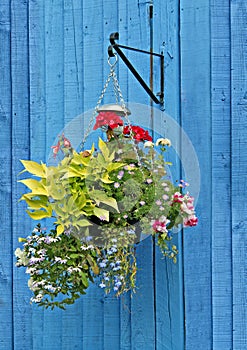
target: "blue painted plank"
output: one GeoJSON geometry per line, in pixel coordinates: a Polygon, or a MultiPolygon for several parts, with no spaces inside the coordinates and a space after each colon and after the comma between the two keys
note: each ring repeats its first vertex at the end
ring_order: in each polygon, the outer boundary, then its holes
{"type": "MultiPolygon", "coordinates": [[[[45,101],[45,59],[44,54],[45,50],[44,39],[44,35],[45,31],[44,26],[44,6],[37,2],[30,1],[29,4],[29,8],[28,12],[29,16],[29,31],[28,35],[29,39],[29,88],[30,100],[29,104],[30,120],[30,159],[38,161],[45,161],[46,149],[46,124],[45,101]]],[[[32,337],[33,349],[43,349],[44,314],[44,310],[34,305],[32,307],[32,337]]],[[[36,223],[32,222],[32,227],[34,227],[36,223]]],[[[26,291],[28,294],[28,289],[26,286],[26,291]]]]}
{"type": "MultiPolygon", "coordinates": [[[[56,0],[52,2],[45,2],[44,7],[44,19],[43,44],[45,48],[44,57],[45,64],[44,69],[45,108],[46,116],[45,120],[46,126],[46,157],[47,159],[51,150],[50,148],[58,134],[59,134],[64,125],[64,34],[64,19],[63,2],[56,0]]],[[[44,311],[43,343],[43,347],[46,348],[62,349],[63,321],[62,323],[63,310],[54,309],[53,311],[49,310],[44,311]]]]}
{"type": "Polygon", "coordinates": [[[82,113],[83,103],[83,71],[84,67],[83,56],[83,43],[82,36],[83,18],[82,14],[83,4],[83,0],[66,0],[64,3],[64,113],[65,123],[67,123],[78,115],[82,113]]]}
{"type": "MultiPolygon", "coordinates": [[[[195,3],[180,1],[180,19],[181,79],[181,106],[182,126],[189,136],[196,150],[199,160],[200,170],[203,175],[201,179],[201,193],[197,207],[197,213],[199,217],[199,223],[198,227],[188,230],[184,236],[184,277],[186,333],[185,338],[185,347],[189,349],[199,349],[203,350],[212,348],[212,339],[211,280],[211,164],[211,140],[210,97],[210,34],[209,1],[200,0],[195,3]]],[[[182,141],[182,156],[186,156],[186,147],[182,141]]]]}
{"type": "MultiPolygon", "coordinates": [[[[150,237],[138,245],[136,251],[137,265],[138,269],[136,278],[137,290],[131,300],[131,349],[135,350],[143,348],[147,350],[155,349],[155,319],[154,315],[153,260],[153,245],[150,237]]],[[[150,46],[150,25],[149,12],[150,2],[127,1],[127,11],[126,15],[128,20],[127,24],[128,36],[128,45],[134,47],[149,50],[150,46]]],[[[136,80],[130,71],[128,71],[128,102],[138,102],[144,104],[149,105],[150,100],[147,94],[136,80]]],[[[149,56],[138,53],[129,52],[128,57],[145,81],[149,84],[149,56]]],[[[132,122],[144,127],[137,109],[137,113],[132,113],[131,118],[132,122]]],[[[151,128],[152,122],[149,116],[146,124],[151,128]]]]}
{"type": "MultiPolygon", "coordinates": [[[[82,113],[83,105],[83,48],[82,33],[83,19],[82,15],[83,1],[79,0],[74,1],[66,0],[63,8],[64,16],[63,33],[64,39],[64,105],[64,125],[68,127],[70,121],[80,114],[82,113]]],[[[83,300],[79,299],[74,305],[67,307],[66,311],[62,313],[62,327],[63,331],[62,338],[62,350],[78,349],[82,349],[83,339],[83,326],[82,322],[83,308],[83,300]]],[[[71,134],[76,133],[82,136],[82,130],[73,129],[71,134]]],[[[65,133],[66,137],[70,137],[66,132],[65,133]]]]}
{"type": "Polygon", "coordinates": [[[231,151],[230,147],[231,141],[231,102],[230,79],[230,24],[229,19],[230,14],[229,1],[213,1],[211,9],[211,75],[212,107],[212,211],[214,214],[212,217],[212,299],[213,349],[217,350],[226,349],[232,349],[232,248],[231,225],[231,151]]]}
{"type": "MultiPolygon", "coordinates": [[[[183,249],[181,240],[182,236],[182,231],[178,236],[174,236],[176,246],[177,245],[179,252],[178,260],[176,265],[171,261],[162,258],[159,247],[156,247],[156,333],[156,345],[157,349],[184,349],[184,316],[183,293],[183,249]]],[[[175,121],[180,122],[180,71],[179,32],[179,3],[176,1],[160,1],[154,4],[154,51],[159,52],[163,51],[165,59],[165,112],[175,121]]],[[[154,128],[162,135],[159,137],[166,137],[172,140],[172,146],[176,149],[180,150],[180,129],[178,125],[174,123],[173,126],[167,121],[166,114],[162,117],[154,118],[154,128]]],[[[180,167],[179,157],[174,155],[172,159],[173,179],[174,182],[180,179],[180,167]]],[[[160,90],[160,62],[155,60],[154,71],[154,80],[156,83],[156,91],[160,90]]]]}
{"type": "Polygon", "coordinates": [[[2,50],[0,54],[0,74],[1,78],[0,91],[0,120],[1,140],[3,147],[0,156],[0,161],[2,165],[0,171],[1,184],[0,185],[0,196],[2,205],[0,213],[0,219],[1,223],[0,232],[2,239],[0,247],[0,305],[0,348],[4,350],[13,347],[13,324],[12,320],[13,314],[13,310],[12,289],[13,285],[12,276],[12,233],[11,210],[11,153],[12,149],[11,140],[11,72],[10,60],[11,58],[10,41],[10,27],[11,23],[9,3],[7,0],[0,3],[0,41],[2,44],[2,50]]]}
{"type": "MultiPolygon", "coordinates": [[[[83,77],[84,88],[83,103],[83,110],[86,111],[95,107],[104,84],[103,70],[102,68],[105,63],[105,58],[102,35],[104,26],[103,25],[103,2],[100,0],[92,2],[83,2],[83,62],[84,66],[83,77]]],[[[82,319],[83,331],[83,344],[82,348],[86,350],[92,348],[96,350],[101,350],[104,346],[104,292],[96,285],[91,285],[83,299],[83,315],[82,319]]]]}
{"type": "MultiPolygon", "coordinates": [[[[17,2],[13,1],[11,4],[11,66],[12,88],[12,184],[12,204],[13,246],[13,250],[18,246],[18,237],[24,235],[29,234],[31,228],[30,221],[24,213],[24,205],[17,203],[23,189],[23,185],[17,184],[18,174],[22,169],[19,159],[29,159],[30,126],[29,115],[29,93],[28,64],[29,60],[28,49],[28,6],[26,1],[21,1],[17,2]]],[[[32,338],[31,334],[32,326],[32,313],[29,301],[31,295],[28,291],[27,284],[27,277],[23,269],[18,269],[14,266],[13,275],[13,299],[14,347],[24,348],[22,349],[32,348],[32,338]]]]}
{"type": "Polygon", "coordinates": [[[247,346],[247,311],[246,307],[247,303],[247,252],[246,248],[247,244],[246,232],[247,224],[247,207],[245,198],[247,174],[246,168],[247,160],[246,144],[247,112],[247,91],[246,76],[247,48],[246,44],[247,28],[246,24],[247,18],[247,6],[246,2],[236,0],[231,2],[231,77],[232,113],[232,169],[232,239],[233,267],[233,349],[245,350],[247,346]]]}

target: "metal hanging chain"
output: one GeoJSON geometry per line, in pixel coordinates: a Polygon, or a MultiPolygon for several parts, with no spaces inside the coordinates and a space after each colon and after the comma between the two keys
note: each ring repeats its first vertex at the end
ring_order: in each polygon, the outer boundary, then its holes
{"type": "Polygon", "coordinates": [[[80,146],[80,151],[82,151],[84,147],[85,142],[91,131],[95,118],[98,113],[98,109],[101,103],[106,91],[109,84],[112,78],[114,73],[115,73],[114,69],[117,62],[117,56],[115,56],[116,61],[112,64],[110,61],[110,56],[108,59],[108,63],[110,67],[110,71],[107,78],[104,86],[100,96],[95,107],[92,115],[89,121],[88,127],[87,128],[80,146]]]}
{"type": "Polygon", "coordinates": [[[134,151],[135,152],[138,164],[142,170],[141,163],[140,156],[139,156],[135,142],[130,120],[128,116],[127,108],[125,103],[115,71],[115,67],[118,60],[116,54],[114,55],[115,59],[115,62],[111,63],[110,61],[110,57],[108,57],[108,63],[110,67],[110,71],[105,83],[104,87],[98,100],[93,112],[92,117],[91,117],[83,139],[80,146],[80,150],[82,151],[84,147],[86,140],[90,133],[100,105],[111,80],[112,78],[114,94],[116,99],[116,103],[121,105],[123,109],[124,113],[130,133],[130,138],[132,142],[134,151]]]}

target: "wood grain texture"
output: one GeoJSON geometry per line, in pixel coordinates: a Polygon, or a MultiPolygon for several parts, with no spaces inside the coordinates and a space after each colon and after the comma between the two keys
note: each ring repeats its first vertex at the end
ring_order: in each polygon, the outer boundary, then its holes
{"type": "MultiPolygon", "coordinates": [[[[183,273],[182,269],[183,265],[183,250],[181,242],[182,234],[181,231],[176,238],[175,234],[174,239],[179,251],[179,255],[177,265],[171,261],[163,258],[159,248],[160,247],[156,247],[156,259],[155,263],[156,283],[156,349],[184,349],[184,343],[183,280],[183,273]]],[[[164,52],[165,62],[165,112],[179,123],[180,119],[180,62],[179,39],[179,1],[167,1],[165,4],[161,2],[154,4],[154,52],[164,52]]],[[[168,125],[164,114],[163,118],[154,118],[154,129],[160,133],[160,137],[166,137],[170,139],[172,134],[174,138],[172,142],[174,148],[179,149],[180,137],[180,130],[174,127],[172,131],[168,125]]],[[[175,181],[181,178],[179,158],[174,155],[171,160],[173,164],[173,180],[175,181]]],[[[160,74],[158,61],[157,60],[153,83],[157,82],[156,91],[161,88],[158,85],[160,79],[160,74]]]]}
{"type": "MultiPolygon", "coordinates": [[[[30,221],[24,211],[24,205],[18,202],[23,190],[23,185],[17,183],[19,173],[22,169],[19,159],[29,159],[30,155],[30,129],[29,106],[29,61],[28,38],[28,6],[26,1],[11,1],[11,77],[12,87],[11,91],[12,95],[12,149],[12,210],[13,244],[13,251],[18,245],[18,237],[29,234],[31,228],[30,221]]],[[[18,347],[26,349],[32,348],[32,338],[31,334],[32,324],[32,309],[29,301],[31,296],[27,288],[27,281],[28,279],[23,270],[14,268],[13,271],[13,325],[14,329],[13,342],[13,348],[18,347]]]]}
{"type": "Polygon", "coordinates": [[[247,5],[245,1],[231,1],[231,70],[232,120],[232,140],[231,144],[232,148],[232,175],[231,179],[232,185],[232,243],[233,265],[233,349],[244,350],[247,346],[247,311],[246,307],[247,303],[247,249],[246,251],[247,243],[246,233],[247,223],[247,207],[245,199],[247,174],[246,130],[247,126],[247,84],[246,77],[247,69],[246,65],[247,59],[247,47],[246,43],[247,31],[247,5]]]}
{"type": "MultiPolygon", "coordinates": [[[[103,2],[100,0],[93,2],[83,2],[83,55],[84,59],[83,63],[84,67],[83,78],[84,89],[83,110],[86,111],[92,108],[96,105],[99,96],[103,87],[105,77],[103,77],[103,60],[105,56],[102,54],[104,49],[102,40],[103,26],[102,16],[103,8],[103,2]],[[95,19],[102,19],[98,21],[95,19]]],[[[88,290],[87,294],[83,298],[83,305],[82,328],[83,341],[82,348],[86,350],[94,346],[96,350],[101,350],[104,346],[104,292],[96,285],[91,285],[88,290]]]]}
{"type": "Polygon", "coordinates": [[[230,64],[231,55],[230,48],[230,24],[229,22],[230,10],[228,1],[221,1],[221,3],[214,1],[211,8],[211,82],[212,100],[211,102],[212,110],[212,214],[212,291],[213,349],[232,349],[232,241],[231,218],[231,114],[230,64]],[[224,231],[224,239],[221,238],[224,231]]]}
{"type": "MultiPolygon", "coordinates": [[[[199,1],[191,3],[181,0],[180,5],[180,44],[181,66],[181,126],[188,134],[196,150],[202,175],[201,182],[201,193],[197,207],[197,214],[199,218],[199,225],[195,228],[186,231],[184,235],[184,271],[185,315],[186,328],[185,347],[189,350],[197,349],[204,350],[212,349],[212,320],[211,297],[212,291],[211,280],[212,276],[211,269],[211,205],[212,201],[211,176],[211,152],[210,77],[210,30],[209,1],[199,1]]],[[[182,152],[182,162],[186,155],[187,149],[182,140],[181,146],[182,152]]]]}
{"type": "MultiPolygon", "coordinates": [[[[37,161],[46,161],[46,123],[45,102],[46,98],[45,93],[45,51],[44,34],[45,30],[44,23],[45,19],[44,14],[44,6],[36,2],[30,1],[28,9],[28,20],[29,26],[28,30],[29,62],[29,93],[30,97],[29,104],[30,132],[30,158],[37,161]]],[[[44,325],[45,314],[44,310],[33,305],[31,308],[32,314],[32,329],[30,330],[33,349],[43,349],[43,338],[45,323],[44,325]]],[[[33,224],[32,229],[35,225],[33,222],[33,224]]]]}
{"type": "MultiPolygon", "coordinates": [[[[48,2],[44,3],[44,27],[43,36],[45,53],[44,51],[44,69],[45,79],[44,83],[45,93],[45,106],[46,142],[46,159],[51,151],[51,147],[64,125],[64,34],[64,15],[63,2],[59,0],[55,0],[52,2],[48,2]]],[[[62,322],[62,310],[56,310],[46,310],[44,314],[44,326],[43,331],[41,334],[43,341],[43,348],[53,347],[62,349],[62,337],[63,333],[62,322]]]]}
{"type": "MultiPolygon", "coordinates": [[[[137,290],[131,300],[131,350],[137,350],[143,348],[147,350],[151,350],[155,349],[155,326],[154,293],[153,246],[151,236],[143,241],[137,246],[136,255],[138,265],[137,276],[137,290]]],[[[126,15],[128,19],[128,44],[133,47],[150,49],[150,17],[149,19],[151,1],[128,1],[128,12],[126,15]]],[[[149,97],[130,72],[128,72],[128,100],[141,103],[148,106],[150,102],[149,97]]],[[[138,54],[134,55],[129,52],[129,57],[132,63],[140,73],[145,81],[149,84],[149,59],[146,55],[138,54]]],[[[138,113],[132,113],[131,120],[133,124],[137,124],[143,126],[141,123],[141,116],[138,116],[138,113]]],[[[148,127],[152,127],[151,114],[147,121],[148,127]]]]}
{"type": "Polygon", "coordinates": [[[11,183],[12,173],[11,168],[12,164],[11,157],[12,148],[11,131],[12,124],[11,115],[11,67],[10,62],[11,58],[10,37],[11,15],[8,1],[2,1],[0,5],[0,41],[3,48],[0,53],[0,75],[1,79],[0,90],[0,129],[1,141],[3,146],[0,156],[0,161],[1,165],[0,172],[0,193],[1,203],[4,203],[0,212],[0,222],[1,220],[0,233],[1,240],[0,249],[0,320],[6,320],[0,327],[0,348],[6,349],[8,346],[12,348],[13,342],[13,309],[12,290],[13,286],[12,271],[13,268],[12,263],[13,248],[12,247],[12,233],[11,210],[12,206],[11,201],[11,183]]]}
{"type": "MultiPolygon", "coordinates": [[[[0,62],[0,130],[2,143],[0,185],[1,202],[0,289],[0,348],[4,350],[14,349],[31,350],[107,350],[164,350],[243,350],[247,349],[246,230],[246,207],[245,200],[247,173],[246,131],[247,101],[246,74],[246,35],[247,5],[242,0],[200,0],[190,3],[184,0],[105,0],[56,0],[50,1],[2,0],[0,4],[0,39],[1,43],[0,62]],[[132,299],[128,293],[119,300],[107,295],[96,285],[90,285],[86,295],[66,310],[47,311],[29,303],[31,295],[27,286],[28,277],[23,270],[13,266],[13,252],[18,245],[18,237],[27,235],[34,227],[25,213],[25,206],[17,201],[25,187],[17,182],[21,166],[19,159],[47,160],[51,146],[62,129],[82,112],[94,108],[108,73],[107,50],[109,33],[120,31],[120,43],[146,50],[153,44],[155,52],[165,51],[165,111],[182,125],[192,142],[198,155],[202,177],[201,192],[197,207],[199,226],[178,235],[180,254],[177,265],[164,261],[150,238],[138,245],[137,252],[138,263],[137,292],[132,299]],[[154,5],[154,17],[150,18],[150,8],[154,5]]],[[[121,61],[116,67],[125,100],[150,105],[150,98],[121,61]]],[[[149,57],[143,54],[124,51],[147,83],[149,82],[149,57]]],[[[171,132],[164,118],[156,120],[151,113],[145,125],[169,137],[171,132]]],[[[178,150],[181,141],[182,161],[186,159],[185,145],[178,130],[174,135],[174,144],[178,150]]],[[[159,62],[154,58],[154,92],[159,90],[159,62]]],[[[88,115],[78,123],[76,133],[83,135],[88,115]]],[[[138,123],[142,120],[138,113],[133,113],[131,122],[138,123]]],[[[176,176],[180,176],[179,158],[175,158],[176,176]]],[[[110,91],[104,98],[105,103],[112,101],[113,95],[110,91]]]]}

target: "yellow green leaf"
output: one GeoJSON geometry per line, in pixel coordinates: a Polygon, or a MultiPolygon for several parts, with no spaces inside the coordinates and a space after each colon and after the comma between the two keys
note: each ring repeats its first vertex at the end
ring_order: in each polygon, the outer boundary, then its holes
{"type": "Polygon", "coordinates": [[[82,219],[77,221],[76,220],[76,224],[81,227],[85,227],[93,225],[86,219],[82,219]]]}
{"type": "Polygon", "coordinates": [[[106,161],[108,159],[109,155],[109,150],[105,142],[100,138],[99,139],[99,143],[98,141],[99,148],[103,155],[106,161]]]}
{"type": "Polygon", "coordinates": [[[49,213],[45,211],[41,210],[37,211],[34,211],[32,212],[28,210],[26,211],[31,218],[35,220],[40,220],[44,218],[50,217],[52,215],[49,215],[49,213]]]}
{"type": "Polygon", "coordinates": [[[64,231],[64,227],[61,223],[60,225],[58,225],[56,229],[57,233],[57,236],[61,235],[64,231]]]}
{"type": "Polygon", "coordinates": [[[117,201],[113,198],[112,197],[108,197],[106,193],[104,191],[96,190],[95,190],[90,192],[90,197],[95,201],[98,206],[100,204],[98,203],[103,203],[113,208],[118,212],[119,212],[117,201]]]}
{"type": "Polygon", "coordinates": [[[36,209],[46,208],[47,206],[47,200],[35,200],[28,198],[27,194],[23,195],[21,199],[26,201],[26,202],[30,209],[34,209],[38,210],[36,209]]]}
{"type": "Polygon", "coordinates": [[[109,221],[109,211],[106,210],[101,208],[95,207],[94,210],[94,215],[101,219],[104,219],[105,221],[109,221]]]}
{"type": "Polygon", "coordinates": [[[115,182],[109,179],[109,175],[107,174],[105,174],[100,180],[104,183],[109,184],[115,182]]]}
{"type": "Polygon", "coordinates": [[[46,187],[38,181],[34,179],[26,179],[17,181],[22,183],[30,189],[32,190],[32,194],[39,195],[43,195],[48,196],[48,193],[46,187]]]}
{"type": "Polygon", "coordinates": [[[125,167],[125,163],[121,163],[115,162],[117,163],[110,163],[107,167],[107,171],[110,172],[114,170],[116,170],[123,167],[124,165],[125,167]]]}
{"type": "Polygon", "coordinates": [[[20,160],[23,165],[25,168],[25,170],[34,175],[39,177],[44,178],[46,177],[46,172],[44,168],[44,164],[40,164],[36,162],[28,160],[20,160]]]}

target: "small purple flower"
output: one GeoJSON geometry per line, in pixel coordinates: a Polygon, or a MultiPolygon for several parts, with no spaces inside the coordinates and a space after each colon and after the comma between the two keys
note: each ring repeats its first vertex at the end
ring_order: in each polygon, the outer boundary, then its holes
{"type": "Polygon", "coordinates": [[[152,179],[148,179],[145,181],[149,184],[150,184],[154,181],[152,179]]]}
{"type": "Polygon", "coordinates": [[[51,240],[49,236],[46,236],[44,241],[46,244],[50,244],[51,242],[51,240]]]}
{"type": "Polygon", "coordinates": [[[161,206],[158,208],[162,211],[165,209],[163,208],[165,207],[161,206]]]}
{"type": "Polygon", "coordinates": [[[142,206],[143,206],[147,203],[145,201],[141,201],[138,203],[142,206]]]}
{"type": "Polygon", "coordinates": [[[124,174],[124,171],[122,170],[120,171],[119,172],[117,176],[118,179],[121,180],[124,174]]]}
{"type": "Polygon", "coordinates": [[[169,198],[170,197],[166,194],[165,193],[162,197],[164,200],[168,200],[169,198]]]}
{"type": "Polygon", "coordinates": [[[115,182],[114,185],[115,188],[119,188],[120,186],[121,185],[117,182],[115,182]]]}
{"type": "Polygon", "coordinates": [[[157,200],[155,203],[159,206],[162,204],[161,200],[157,200]]]}
{"type": "Polygon", "coordinates": [[[124,217],[122,218],[127,219],[128,217],[128,215],[126,214],[122,216],[124,217]]]}

